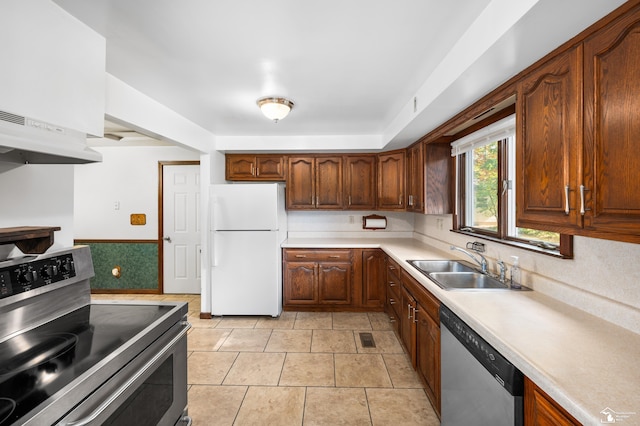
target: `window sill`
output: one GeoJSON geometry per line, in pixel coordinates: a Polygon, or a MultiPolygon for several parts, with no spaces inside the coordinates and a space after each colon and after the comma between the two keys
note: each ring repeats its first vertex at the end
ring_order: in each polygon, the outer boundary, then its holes
{"type": "Polygon", "coordinates": [[[546,249],[521,242],[512,240],[506,240],[483,234],[467,231],[457,230],[453,229],[452,232],[469,236],[474,238],[481,239],[517,248],[560,259],[571,259],[574,257],[563,255],[557,250],[552,250],[546,249]]]}

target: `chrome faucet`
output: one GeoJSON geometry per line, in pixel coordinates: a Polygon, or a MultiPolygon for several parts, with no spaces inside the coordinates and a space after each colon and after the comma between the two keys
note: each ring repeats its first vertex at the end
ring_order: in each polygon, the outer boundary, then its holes
{"type": "Polygon", "coordinates": [[[505,261],[499,260],[496,262],[500,269],[499,275],[499,279],[501,283],[505,283],[506,281],[506,266],[504,262],[505,261]]]}
{"type": "Polygon", "coordinates": [[[481,258],[479,259],[474,255],[468,251],[462,248],[455,246],[451,245],[450,248],[452,250],[457,250],[465,254],[474,260],[481,267],[481,271],[483,274],[487,274],[487,261],[485,257],[481,254],[479,253],[476,254],[481,258]]]}

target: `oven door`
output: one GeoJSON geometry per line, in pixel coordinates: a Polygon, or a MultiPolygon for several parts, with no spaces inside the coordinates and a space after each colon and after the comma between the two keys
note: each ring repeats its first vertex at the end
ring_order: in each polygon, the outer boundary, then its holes
{"type": "Polygon", "coordinates": [[[138,426],[175,425],[180,422],[191,423],[186,415],[187,397],[187,339],[186,334],[191,325],[184,321],[176,324],[94,392],[89,395],[85,400],[65,416],[58,424],[67,426],[96,425],[134,425],[138,426]]]}

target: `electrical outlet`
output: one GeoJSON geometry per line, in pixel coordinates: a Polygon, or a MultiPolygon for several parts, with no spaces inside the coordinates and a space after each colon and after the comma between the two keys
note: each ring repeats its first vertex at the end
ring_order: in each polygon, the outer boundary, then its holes
{"type": "Polygon", "coordinates": [[[436,226],[438,230],[442,230],[443,228],[443,219],[436,219],[436,226]]]}
{"type": "Polygon", "coordinates": [[[119,201],[115,201],[114,204],[114,210],[119,210],[120,208],[120,203],[119,201]]]}
{"type": "Polygon", "coordinates": [[[351,215],[349,217],[349,223],[351,224],[355,223],[355,216],[351,215]]]}

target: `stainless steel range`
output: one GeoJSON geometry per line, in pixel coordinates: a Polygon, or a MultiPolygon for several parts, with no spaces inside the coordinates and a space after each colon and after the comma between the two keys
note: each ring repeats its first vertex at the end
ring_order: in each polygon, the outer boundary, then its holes
{"type": "Polygon", "coordinates": [[[54,253],[0,262],[0,425],[134,425],[138,426],[191,424],[187,415],[186,350],[186,334],[190,326],[186,319],[187,303],[162,302],[158,304],[139,302],[91,302],[89,282],[94,273],[89,247],[76,247],[54,253]]]}

